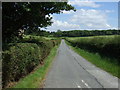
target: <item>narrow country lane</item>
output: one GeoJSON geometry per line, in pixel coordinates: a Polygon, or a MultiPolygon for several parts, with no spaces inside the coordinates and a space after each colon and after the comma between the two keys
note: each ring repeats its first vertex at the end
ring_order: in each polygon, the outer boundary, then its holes
{"type": "Polygon", "coordinates": [[[100,69],[92,64],[86,60],[69,48],[69,47],[65,42],[63,39],[58,50],[57,55],[49,71],[47,77],[46,75],[46,79],[44,83],[44,88],[118,88],[118,78],[113,76],[106,72],[100,69]]]}

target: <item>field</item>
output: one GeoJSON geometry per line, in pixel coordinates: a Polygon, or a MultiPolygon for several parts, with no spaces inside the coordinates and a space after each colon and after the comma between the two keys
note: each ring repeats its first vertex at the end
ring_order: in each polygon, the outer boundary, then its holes
{"type": "Polygon", "coordinates": [[[72,46],[73,46],[74,50],[89,61],[96,65],[97,66],[107,71],[116,76],[120,77],[120,75],[118,75],[118,70],[120,67],[119,68],[120,56],[119,57],[120,49],[120,36],[118,35],[113,35],[111,36],[100,36],[84,37],[73,37],[65,38],[68,43],[72,46]]]}

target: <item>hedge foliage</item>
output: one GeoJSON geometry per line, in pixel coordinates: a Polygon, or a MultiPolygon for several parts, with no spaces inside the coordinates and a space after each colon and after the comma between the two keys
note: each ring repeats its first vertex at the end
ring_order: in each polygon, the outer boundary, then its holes
{"type": "Polygon", "coordinates": [[[60,42],[60,40],[47,40],[39,37],[39,38],[32,37],[30,38],[25,38],[22,42],[18,43],[12,43],[8,44],[9,49],[8,49],[4,51],[3,51],[2,55],[3,63],[2,68],[3,66],[3,78],[2,76],[3,82],[3,87],[7,86],[10,82],[18,81],[21,77],[23,77],[29,73],[37,66],[40,64],[43,64],[44,60],[48,55],[50,51],[54,46],[59,44],[60,42]]]}
{"type": "Polygon", "coordinates": [[[114,35],[116,36],[104,36],[90,37],[85,37],[71,38],[66,38],[66,40],[72,44],[74,46],[76,46],[82,49],[83,49],[87,50],[91,52],[98,53],[102,56],[106,56],[112,58],[114,58],[118,60],[120,59],[119,53],[120,55],[120,44],[119,40],[120,42],[120,36],[118,35],[114,35]]]}

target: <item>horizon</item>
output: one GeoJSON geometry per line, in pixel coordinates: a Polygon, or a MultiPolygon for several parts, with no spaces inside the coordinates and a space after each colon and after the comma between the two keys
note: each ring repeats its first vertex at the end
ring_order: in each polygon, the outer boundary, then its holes
{"type": "MultiPolygon", "coordinates": [[[[102,30],[86,30],[88,29],[84,30],[80,29],[82,30],[60,30],[60,31],[64,32],[65,31],[105,31],[101,29],[102,30]]],[[[52,32],[57,32],[59,30],[54,31],[48,31],[44,29],[43,31],[43,29],[40,31],[52,32]]],[[[106,29],[106,31],[109,30],[114,30],[119,31],[119,29],[106,29]]]]}

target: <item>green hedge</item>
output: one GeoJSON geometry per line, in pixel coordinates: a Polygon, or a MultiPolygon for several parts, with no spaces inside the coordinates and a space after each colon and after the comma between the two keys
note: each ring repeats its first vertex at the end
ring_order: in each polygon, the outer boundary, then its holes
{"type": "Polygon", "coordinates": [[[19,80],[19,78],[26,75],[31,71],[35,68],[34,67],[38,65],[42,59],[41,52],[42,54],[40,47],[39,48],[37,44],[29,43],[19,43],[14,46],[10,47],[10,50],[8,51],[3,52],[2,57],[3,55],[3,85],[5,85],[9,83],[11,81],[15,81],[19,80]]]}
{"type": "Polygon", "coordinates": [[[120,55],[120,41],[119,43],[120,39],[120,36],[111,36],[113,37],[109,36],[103,36],[101,37],[86,37],[72,38],[67,38],[66,40],[70,42],[73,46],[76,46],[82,49],[83,49],[87,50],[91,52],[98,53],[102,56],[107,56],[107,57],[119,59],[120,58],[119,53],[120,55]]]}
{"type": "Polygon", "coordinates": [[[60,40],[48,40],[40,38],[32,38],[34,37],[26,39],[25,39],[21,42],[23,43],[12,43],[7,45],[7,50],[4,50],[2,54],[3,63],[2,68],[3,68],[3,72],[2,76],[3,75],[2,79],[3,83],[3,87],[6,87],[10,82],[14,82],[19,80],[22,76],[23,77],[32,71],[37,65],[42,64],[43,64],[44,60],[48,55],[50,51],[54,46],[59,44],[60,42],[60,40]]]}

